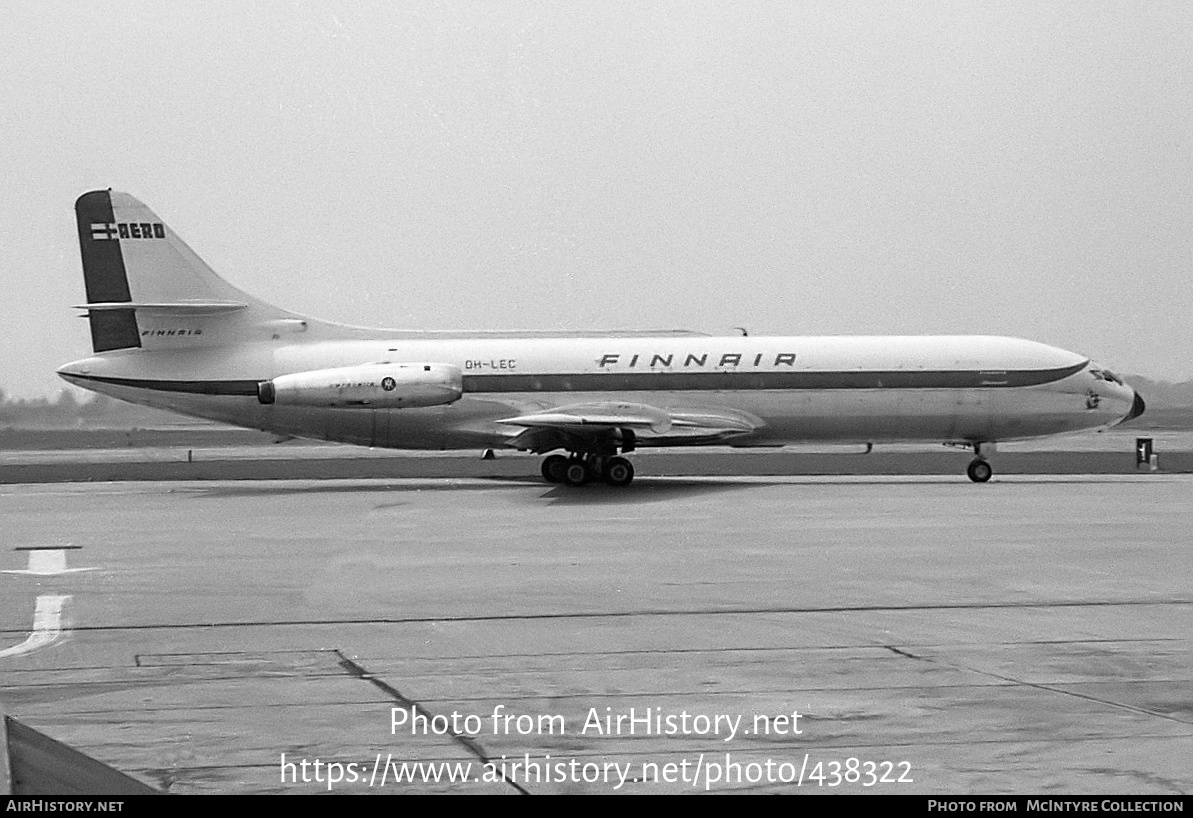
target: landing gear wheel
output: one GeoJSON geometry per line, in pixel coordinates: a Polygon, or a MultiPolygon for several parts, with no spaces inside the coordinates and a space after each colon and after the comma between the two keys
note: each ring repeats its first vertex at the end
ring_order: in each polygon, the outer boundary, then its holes
{"type": "Polygon", "coordinates": [[[967,469],[967,475],[972,482],[982,483],[989,481],[992,475],[992,469],[988,462],[979,458],[970,462],[967,469]]]}
{"type": "Polygon", "coordinates": [[[568,460],[562,471],[562,481],[567,485],[573,487],[578,487],[586,484],[592,479],[592,473],[588,466],[581,460],[568,460]]]}
{"type": "Polygon", "coordinates": [[[630,461],[621,457],[612,457],[605,463],[603,471],[604,480],[608,485],[616,487],[623,487],[630,484],[634,476],[634,468],[630,461]]]}
{"type": "Polygon", "coordinates": [[[544,459],[541,468],[542,475],[545,480],[550,483],[560,483],[564,481],[564,469],[568,463],[568,458],[561,455],[551,455],[544,459]]]}

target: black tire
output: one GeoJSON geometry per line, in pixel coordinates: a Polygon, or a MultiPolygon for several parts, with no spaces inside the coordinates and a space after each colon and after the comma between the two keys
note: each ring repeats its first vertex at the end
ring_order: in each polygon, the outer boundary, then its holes
{"type": "Polygon", "coordinates": [[[628,486],[634,478],[634,469],[632,464],[628,459],[621,457],[614,457],[605,462],[603,472],[604,480],[609,486],[620,487],[628,486]]]}
{"type": "Polygon", "coordinates": [[[586,484],[592,479],[592,472],[582,460],[569,460],[563,470],[563,483],[572,487],[578,487],[586,484]]]}
{"type": "Polygon", "coordinates": [[[545,480],[550,483],[560,483],[564,481],[563,471],[568,462],[568,458],[561,455],[551,455],[544,459],[542,463],[541,470],[542,475],[545,480]]]}
{"type": "Polygon", "coordinates": [[[974,459],[969,465],[967,469],[967,474],[970,480],[977,483],[983,483],[990,480],[993,472],[991,467],[988,462],[982,459],[974,459]]]}

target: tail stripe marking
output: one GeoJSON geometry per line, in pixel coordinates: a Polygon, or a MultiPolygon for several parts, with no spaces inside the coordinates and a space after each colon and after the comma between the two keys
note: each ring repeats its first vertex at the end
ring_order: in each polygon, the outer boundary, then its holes
{"type": "MultiPolygon", "coordinates": [[[[80,197],[76,203],[77,222],[87,299],[89,303],[131,302],[130,290],[110,195],[108,191],[92,191],[80,197]]],[[[140,336],[134,311],[130,309],[88,313],[93,350],[97,352],[141,347],[140,336]]]]}

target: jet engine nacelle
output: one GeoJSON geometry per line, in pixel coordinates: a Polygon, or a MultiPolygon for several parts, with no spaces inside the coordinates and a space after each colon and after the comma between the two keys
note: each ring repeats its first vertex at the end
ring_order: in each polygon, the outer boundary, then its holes
{"type": "Polygon", "coordinates": [[[310,371],[284,375],[258,383],[259,403],[292,406],[364,408],[406,408],[445,405],[459,400],[463,392],[461,370],[456,365],[437,363],[376,363],[356,366],[310,371]]]}

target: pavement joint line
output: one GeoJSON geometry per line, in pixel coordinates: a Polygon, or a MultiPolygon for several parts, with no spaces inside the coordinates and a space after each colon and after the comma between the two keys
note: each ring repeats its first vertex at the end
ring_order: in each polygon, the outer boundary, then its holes
{"type": "MultiPolygon", "coordinates": [[[[401,705],[409,708],[412,719],[416,712],[420,712],[428,719],[433,719],[435,715],[417,702],[407,697],[391,685],[371,674],[362,666],[337,649],[335,653],[339,656],[341,665],[348,674],[370,684],[384,692],[401,705]]],[[[449,729],[446,734],[485,764],[492,765],[495,771],[499,766],[490,758],[479,742],[467,735],[458,733],[449,729]]],[[[530,795],[529,791],[522,787],[515,781],[507,777],[503,768],[500,772],[501,780],[522,795],[530,795]]]]}
{"type": "Polygon", "coordinates": [[[969,672],[1015,685],[1071,697],[1187,725],[1193,725],[1193,721],[1176,717],[1172,715],[1125,703],[1061,688],[1048,684],[1032,682],[950,661],[933,657],[921,657],[900,651],[892,647],[892,651],[912,659],[958,670],[969,672]]]}
{"type": "MultiPolygon", "coordinates": [[[[869,644],[843,644],[839,645],[797,645],[766,647],[742,647],[643,649],[525,653],[470,654],[450,657],[428,656],[405,656],[403,662],[433,662],[501,659],[618,656],[750,653],[840,651],[890,650],[889,646],[869,644]]],[[[914,643],[913,647],[929,648],[1010,647],[1029,645],[1053,645],[1187,643],[1189,639],[1178,637],[1139,637],[1135,638],[1097,638],[1034,640],[1020,640],[1001,642],[952,642],[936,644],[914,643]]],[[[7,668],[5,673],[56,673],[112,669],[114,665],[82,665],[50,669],[28,668],[7,668]]],[[[336,652],[330,649],[318,648],[307,651],[294,649],[278,650],[270,653],[283,653],[336,652]]],[[[18,635],[26,631],[0,629],[0,636],[18,635]]],[[[171,655],[183,655],[168,653],[135,655],[134,662],[142,656],[171,655]]],[[[140,667],[153,668],[159,665],[136,665],[140,667]]]]}
{"type": "MultiPolygon", "coordinates": [[[[889,650],[890,646],[868,643],[833,645],[797,645],[762,647],[741,647],[641,649],[521,653],[469,654],[445,658],[426,656],[408,656],[403,658],[403,663],[410,660],[431,662],[439,661],[480,660],[498,658],[514,658],[619,656],[744,653],[839,651],[873,651],[889,650]]],[[[1189,639],[1178,637],[1141,637],[1137,638],[1094,638],[1039,640],[1019,640],[1003,642],[953,642],[937,644],[925,644],[915,643],[912,647],[941,648],[992,647],[1011,647],[1025,645],[1033,645],[1161,643],[1165,642],[1186,643],[1189,639]]]]}
{"type": "Polygon", "coordinates": [[[274,661],[272,657],[284,655],[296,655],[317,656],[321,654],[339,655],[334,649],[316,648],[308,650],[294,649],[284,649],[257,651],[189,651],[137,653],[134,657],[134,665],[139,668],[206,667],[274,661]],[[159,662],[153,663],[146,660],[163,657],[213,657],[208,661],[197,661],[182,663],[159,662]],[[242,662],[220,661],[217,657],[245,657],[242,662]]]}
{"type": "Polygon", "coordinates": [[[891,645],[886,645],[886,649],[899,656],[919,661],[928,661],[923,657],[915,655],[907,651],[903,650],[891,645]]]}
{"type": "Polygon", "coordinates": [[[1030,682],[970,668],[966,668],[978,673],[1005,680],[1020,685],[1102,704],[1187,725],[1193,725],[1193,720],[1184,719],[1157,711],[1104,698],[1056,687],[1046,684],[1030,682]]]}
{"type": "Polygon", "coordinates": [[[256,621],[250,622],[209,622],[113,625],[83,625],[74,627],[74,631],[124,631],[258,627],[442,624],[484,622],[569,620],[576,619],[623,619],[641,617],[720,616],[743,616],[765,614],[812,614],[901,612],[955,610],[1022,610],[1068,608],[1101,608],[1193,605],[1193,599],[1144,600],[1023,602],[1001,603],[956,603],[913,605],[871,605],[800,608],[787,607],[616,611],[568,612],[541,614],[494,614],[390,618],[256,621]]]}

